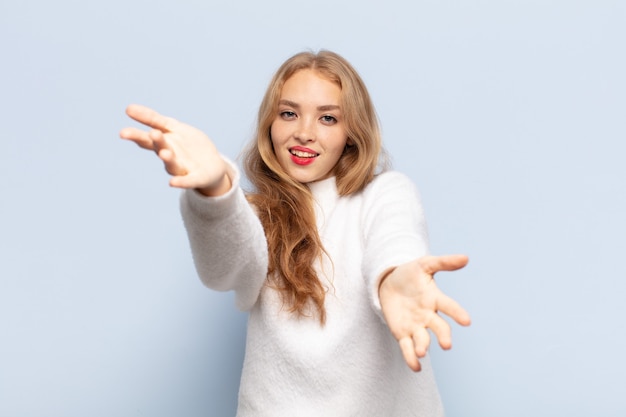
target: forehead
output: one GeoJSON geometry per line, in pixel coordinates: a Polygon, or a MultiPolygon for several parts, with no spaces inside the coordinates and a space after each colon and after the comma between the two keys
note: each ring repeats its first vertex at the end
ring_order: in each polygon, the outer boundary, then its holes
{"type": "Polygon", "coordinates": [[[281,99],[295,99],[299,97],[302,99],[317,100],[326,100],[335,101],[337,105],[341,97],[341,89],[339,85],[317,70],[309,69],[303,69],[296,72],[286,80],[281,90],[281,99]]]}

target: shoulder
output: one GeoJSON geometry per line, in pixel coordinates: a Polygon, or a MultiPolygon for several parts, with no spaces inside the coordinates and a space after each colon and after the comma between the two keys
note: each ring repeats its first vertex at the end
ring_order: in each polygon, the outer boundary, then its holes
{"type": "Polygon", "coordinates": [[[413,181],[406,175],[400,172],[394,171],[386,171],[376,176],[363,191],[361,200],[362,208],[362,221],[364,225],[373,224],[377,223],[381,221],[387,222],[392,220],[391,218],[401,219],[408,222],[407,217],[416,218],[421,218],[425,215],[420,195],[413,181]]]}
{"type": "Polygon", "coordinates": [[[399,198],[413,196],[418,196],[418,192],[414,182],[405,174],[397,171],[386,171],[379,174],[369,183],[363,191],[364,197],[367,199],[376,199],[383,198],[386,196],[396,196],[399,198]]]}
{"type": "Polygon", "coordinates": [[[364,225],[399,221],[404,222],[406,227],[411,223],[415,221],[422,222],[424,217],[424,208],[420,194],[412,179],[405,174],[397,171],[386,171],[376,176],[374,180],[367,186],[362,195],[362,221],[364,225]]]}

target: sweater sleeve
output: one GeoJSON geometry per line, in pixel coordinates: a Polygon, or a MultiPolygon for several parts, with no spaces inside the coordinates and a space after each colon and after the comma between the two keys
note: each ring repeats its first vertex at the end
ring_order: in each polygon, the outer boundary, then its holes
{"type": "Polygon", "coordinates": [[[220,291],[235,290],[237,307],[242,310],[249,310],[255,303],[266,278],[268,261],[266,238],[260,221],[247,201],[243,192],[239,185],[240,175],[235,165],[228,161],[228,174],[232,182],[232,187],[226,194],[216,197],[206,197],[194,190],[185,190],[181,197],[181,212],[189,240],[195,266],[201,280],[207,287],[220,291]]]}
{"type": "Polygon", "coordinates": [[[363,275],[366,280],[372,303],[376,311],[381,314],[380,302],[378,292],[381,275],[389,269],[418,258],[428,254],[428,236],[423,207],[417,190],[411,180],[403,174],[396,172],[387,172],[378,176],[366,191],[366,207],[362,220],[363,224],[364,242],[363,275]]]}

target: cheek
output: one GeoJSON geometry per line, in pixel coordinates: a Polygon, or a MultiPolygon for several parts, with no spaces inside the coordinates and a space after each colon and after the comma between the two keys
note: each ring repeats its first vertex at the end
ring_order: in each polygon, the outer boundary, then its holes
{"type": "Polygon", "coordinates": [[[279,145],[281,142],[284,135],[283,129],[281,128],[280,123],[273,123],[270,128],[270,136],[273,146],[279,145]]]}
{"type": "Polygon", "coordinates": [[[343,154],[344,151],[347,146],[351,146],[354,142],[349,138],[348,138],[344,131],[343,133],[337,137],[336,141],[337,145],[336,144],[336,149],[339,154],[343,154]]]}

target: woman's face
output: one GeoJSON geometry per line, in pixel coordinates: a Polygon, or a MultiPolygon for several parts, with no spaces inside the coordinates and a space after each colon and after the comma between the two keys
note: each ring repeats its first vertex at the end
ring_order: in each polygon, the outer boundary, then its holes
{"type": "Polygon", "coordinates": [[[315,70],[305,69],[298,71],[285,82],[281,92],[277,113],[271,127],[271,139],[278,162],[291,178],[302,183],[308,183],[321,180],[333,175],[334,168],[341,157],[347,142],[347,135],[341,111],[341,90],[338,85],[328,80],[315,70]]]}

